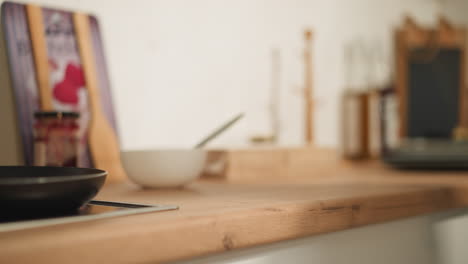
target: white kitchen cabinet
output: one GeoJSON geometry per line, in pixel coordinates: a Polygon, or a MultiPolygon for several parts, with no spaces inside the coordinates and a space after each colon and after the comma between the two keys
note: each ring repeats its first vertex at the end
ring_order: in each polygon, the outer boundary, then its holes
{"type": "Polygon", "coordinates": [[[455,264],[468,263],[468,251],[466,247],[468,240],[468,215],[456,216],[465,213],[462,209],[448,213],[428,215],[373,225],[309,237],[295,240],[276,243],[271,245],[236,251],[180,262],[176,264],[282,264],[287,263],[308,264],[312,263],[329,264],[345,263],[350,264],[427,264],[455,264]]]}
{"type": "Polygon", "coordinates": [[[464,214],[457,217],[452,217],[436,223],[434,228],[438,243],[439,247],[439,255],[441,260],[440,263],[443,264],[464,264],[468,263],[468,214],[464,214]]]}

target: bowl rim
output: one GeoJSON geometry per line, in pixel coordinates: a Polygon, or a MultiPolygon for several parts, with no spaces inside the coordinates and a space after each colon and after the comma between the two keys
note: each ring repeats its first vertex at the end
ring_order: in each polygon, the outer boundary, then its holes
{"type": "Polygon", "coordinates": [[[157,153],[159,154],[164,153],[187,153],[185,154],[194,153],[201,153],[205,154],[209,151],[205,149],[194,149],[186,148],[188,149],[178,148],[168,148],[166,149],[147,149],[135,150],[131,150],[121,151],[122,156],[123,155],[130,154],[139,154],[148,153],[146,154],[157,153]]]}

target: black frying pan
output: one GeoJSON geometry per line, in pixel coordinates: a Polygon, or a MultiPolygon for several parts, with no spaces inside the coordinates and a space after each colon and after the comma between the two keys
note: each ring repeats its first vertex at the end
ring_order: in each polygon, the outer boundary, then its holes
{"type": "Polygon", "coordinates": [[[35,216],[61,214],[74,211],[90,200],[96,195],[103,184],[108,172],[96,169],[64,167],[39,167],[17,166],[0,166],[0,219],[12,216],[35,216]]]}

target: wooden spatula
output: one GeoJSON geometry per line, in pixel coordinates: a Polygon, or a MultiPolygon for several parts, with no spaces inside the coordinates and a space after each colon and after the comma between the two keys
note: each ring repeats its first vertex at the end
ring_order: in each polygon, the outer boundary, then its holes
{"type": "Polygon", "coordinates": [[[95,59],[91,40],[89,18],[86,14],[75,13],[73,18],[77,41],[87,88],[90,102],[91,118],[89,129],[89,144],[94,164],[96,168],[107,170],[109,174],[107,182],[113,182],[125,179],[126,175],[121,163],[120,154],[120,150],[117,137],[114,130],[111,127],[103,112],[99,93],[98,80],[96,74],[95,59]]]}
{"type": "Polygon", "coordinates": [[[46,42],[44,32],[44,25],[42,11],[39,6],[28,4],[26,8],[28,23],[32,45],[33,56],[35,64],[35,68],[36,78],[39,90],[40,107],[42,111],[49,111],[53,110],[51,90],[50,90],[48,58],[46,42]]]}
{"type": "Polygon", "coordinates": [[[314,106],[312,80],[312,33],[310,30],[306,30],[304,34],[305,45],[304,54],[304,64],[305,68],[304,83],[305,112],[305,134],[306,144],[311,145],[314,143],[314,106]]]}

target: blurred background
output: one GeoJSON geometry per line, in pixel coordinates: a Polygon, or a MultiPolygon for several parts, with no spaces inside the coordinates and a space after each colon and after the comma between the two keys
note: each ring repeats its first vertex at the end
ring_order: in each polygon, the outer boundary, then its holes
{"type": "Polygon", "coordinates": [[[457,25],[468,25],[468,1],[460,0],[290,0],[226,1],[206,0],[192,1],[170,0],[109,1],[85,0],[41,0],[41,4],[91,12],[99,16],[105,46],[122,146],[123,150],[160,147],[186,147],[192,145],[214,127],[236,113],[245,111],[245,119],[213,142],[211,146],[245,146],[252,135],[270,133],[269,115],[270,93],[273,85],[278,91],[280,100],[278,104],[279,130],[278,141],[280,145],[292,146],[304,144],[303,100],[301,93],[304,76],[304,29],[313,31],[312,56],[315,109],[314,132],[317,145],[333,147],[339,145],[339,106],[340,96],[349,81],[357,83],[376,82],[387,83],[392,79],[393,49],[393,30],[402,23],[404,16],[409,15],[421,25],[434,26],[441,14],[457,25]],[[350,66],[345,56],[346,45],[359,42],[369,50],[377,51],[384,65],[379,74],[367,77],[359,67],[370,67],[357,60],[350,66]],[[353,79],[346,79],[351,66],[353,79]]]}
{"type": "MultiPolygon", "coordinates": [[[[205,177],[228,180],[259,179],[269,183],[274,179],[325,178],[347,174],[349,167],[341,165],[341,157],[354,159],[383,158],[397,165],[407,166],[408,162],[426,169],[434,169],[435,160],[441,168],[468,168],[468,95],[467,91],[468,0],[168,0],[29,0],[23,2],[94,14],[98,18],[104,46],[115,113],[109,120],[112,126],[115,115],[121,151],[182,149],[191,153],[194,145],[221,124],[240,113],[244,113],[244,118],[208,145],[215,150],[194,163],[201,168],[192,169],[184,158],[168,167],[176,169],[186,167],[195,180],[206,165],[216,165],[212,176],[203,171],[205,177]],[[258,145],[279,147],[251,150],[258,145]],[[336,159],[334,149],[341,151],[340,160],[336,159]],[[449,99],[440,104],[445,93],[449,99]]],[[[337,234],[326,247],[311,251],[309,247],[292,244],[294,256],[320,256],[325,251],[334,264],[342,256],[334,253],[341,245],[347,256],[358,255],[356,249],[377,259],[383,254],[395,255],[394,250],[419,259],[419,263],[436,263],[432,234],[428,229],[434,221],[430,216],[376,229],[359,237],[349,237],[347,241],[337,234]],[[371,250],[378,246],[383,252],[371,250]]],[[[441,242],[441,263],[465,263],[468,257],[465,249],[467,220],[466,216],[437,225],[435,235],[441,242]]],[[[115,153],[110,175],[117,175],[121,167],[117,140],[96,129],[89,134],[105,135],[107,142],[93,140],[90,145],[103,150],[104,157],[94,154],[94,165],[115,153]],[[116,151],[108,151],[109,141],[116,151]]],[[[3,164],[10,164],[13,150],[20,150],[17,131],[7,125],[2,130],[0,160],[3,164]]],[[[18,151],[18,157],[32,155],[33,118],[32,110],[26,123],[23,119],[23,141],[30,144],[30,153],[18,151]]],[[[1,119],[4,124],[15,123],[13,100],[0,94],[1,105],[9,119],[1,119]]],[[[136,168],[149,168],[147,175],[153,176],[154,160],[137,157],[129,162],[136,168]],[[147,164],[140,167],[141,160],[147,164]]],[[[373,163],[366,163],[370,171],[367,176],[385,176],[381,171],[373,172],[373,163]]],[[[16,27],[21,20],[11,14],[9,22],[16,27]]],[[[29,50],[29,78],[33,70],[33,61],[29,50]]],[[[110,94],[104,86],[102,99],[110,100],[110,94]]],[[[128,176],[143,174],[131,170],[127,162],[128,176]]],[[[26,18],[23,11],[23,33],[29,37],[25,24],[26,18]]],[[[33,108],[26,104],[16,104],[18,109],[33,108]]],[[[21,44],[10,37],[10,46],[21,44]]],[[[25,69],[20,62],[9,65],[25,69]]],[[[0,59],[7,70],[6,57],[0,59]]],[[[376,177],[371,183],[385,182],[376,177]]],[[[272,255],[278,263],[287,262],[272,255]]],[[[37,99],[37,88],[30,98],[37,99]]],[[[121,170],[121,179],[126,179],[125,171],[121,170]]],[[[19,88],[0,90],[4,92],[19,88]]]]}

